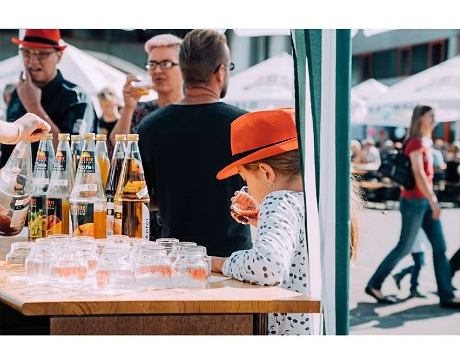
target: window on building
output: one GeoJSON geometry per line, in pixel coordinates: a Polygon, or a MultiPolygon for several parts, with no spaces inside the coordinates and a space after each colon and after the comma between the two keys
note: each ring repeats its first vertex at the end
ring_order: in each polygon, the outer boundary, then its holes
{"type": "Polygon", "coordinates": [[[388,78],[397,76],[397,50],[389,50],[387,51],[377,52],[373,54],[372,59],[372,77],[379,79],[380,78],[388,78]]]}
{"type": "Polygon", "coordinates": [[[398,75],[401,76],[410,75],[411,69],[412,48],[408,47],[406,48],[402,48],[398,49],[398,75]]]}
{"type": "Polygon", "coordinates": [[[360,65],[360,57],[358,56],[353,56],[352,59],[352,85],[355,85],[361,82],[360,65]]]}
{"type": "Polygon", "coordinates": [[[447,48],[446,46],[447,40],[442,40],[444,41],[439,41],[430,43],[429,46],[429,55],[428,66],[430,67],[440,63],[446,60],[446,56],[447,56],[446,52],[447,48]]]}
{"type": "Polygon", "coordinates": [[[360,58],[360,65],[361,81],[368,79],[373,77],[372,72],[372,54],[365,54],[367,55],[362,55],[360,58]]]}
{"type": "Polygon", "coordinates": [[[428,44],[420,44],[422,45],[417,45],[413,47],[412,48],[411,72],[411,74],[414,74],[422,71],[428,68],[428,54],[429,48],[428,44]]]}

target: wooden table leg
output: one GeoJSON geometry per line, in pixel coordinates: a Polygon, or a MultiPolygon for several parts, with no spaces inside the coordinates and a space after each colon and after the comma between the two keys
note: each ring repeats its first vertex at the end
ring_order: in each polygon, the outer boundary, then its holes
{"type": "Polygon", "coordinates": [[[266,314],[255,315],[251,314],[184,314],[180,315],[131,315],[109,316],[61,316],[51,317],[50,324],[50,335],[255,335],[266,334],[267,328],[266,314]]]}

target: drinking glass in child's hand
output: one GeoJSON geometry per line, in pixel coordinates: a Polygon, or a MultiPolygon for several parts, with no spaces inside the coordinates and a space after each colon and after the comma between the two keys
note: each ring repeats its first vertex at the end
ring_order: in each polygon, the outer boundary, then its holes
{"type": "Polygon", "coordinates": [[[248,193],[248,189],[245,185],[239,192],[235,192],[235,196],[231,199],[232,203],[230,207],[230,211],[231,215],[238,223],[245,224],[250,224],[256,226],[258,218],[259,212],[260,207],[256,200],[248,193]]]}

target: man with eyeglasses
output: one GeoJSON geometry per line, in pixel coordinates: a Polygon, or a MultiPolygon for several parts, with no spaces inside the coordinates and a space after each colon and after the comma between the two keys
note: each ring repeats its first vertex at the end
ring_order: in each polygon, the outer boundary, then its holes
{"type": "Polygon", "coordinates": [[[152,82],[152,88],[158,93],[158,99],[147,102],[138,102],[143,95],[137,91],[133,83],[140,80],[132,75],[128,75],[123,89],[124,105],[120,118],[112,131],[110,135],[110,139],[115,145],[115,135],[120,134],[137,133],[139,124],[144,117],[159,108],[180,101],[183,97],[182,85],[183,83],[178,61],[181,39],[171,34],[162,34],[153,37],[145,43],[144,47],[148,57],[146,67],[152,82]]]}
{"type": "MultiPolygon", "coordinates": [[[[113,145],[115,145],[115,135],[120,134],[137,133],[139,125],[142,119],[159,108],[174,103],[179,102],[183,97],[183,93],[182,89],[183,83],[178,61],[179,57],[179,51],[182,40],[173,34],[161,34],[151,38],[145,43],[144,48],[148,56],[146,67],[152,82],[152,87],[157,93],[158,99],[151,101],[143,102],[139,102],[142,95],[138,93],[133,83],[140,80],[132,75],[128,75],[123,89],[124,105],[119,119],[110,134],[110,139],[113,145]]],[[[162,223],[155,200],[155,196],[151,195],[150,210],[150,239],[153,240],[160,237],[162,227],[162,223]]]]}
{"type": "MultiPolygon", "coordinates": [[[[48,123],[51,128],[50,132],[57,136],[58,133],[81,133],[93,131],[95,116],[95,111],[87,95],[76,85],[64,79],[61,73],[57,68],[66,47],[62,42],[59,29],[26,29],[24,39],[12,38],[12,42],[19,45],[23,60],[24,70],[20,76],[19,81],[8,105],[6,118],[8,122],[12,122],[28,113],[33,113],[48,123]]],[[[14,147],[7,145],[1,145],[2,152],[0,162],[0,167],[5,165],[14,147]]],[[[33,161],[35,158],[39,143],[32,143],[33,161]]],[[[54,145],[57,147],[57,137],[54,145]]]]}
{"type": "Polygon", "coordinates": [[[234,68],[225,35],[212,30],[193,30],[187,34],[181,45],[179,56],[179,63],[184,81],[185,97],[178,103],[163,107],[143,119],[139,127],[140,143],[140,150],[149,191],[155,194],[163,224],[162,236],[178,238],[182,241],[193,241],[206,247],[209,255],[228,256],[234,251],[247,249],[252,246],[249,227],[237,223],[230,215],[230,200],[234,193],[244,185],[240,177],[236,176],[220,181],[215,178],[219,170],[233,161],[230,144],[230,128],[232,121],[247,112],[219,101],[226,95],[230,72],[234,68]]]}

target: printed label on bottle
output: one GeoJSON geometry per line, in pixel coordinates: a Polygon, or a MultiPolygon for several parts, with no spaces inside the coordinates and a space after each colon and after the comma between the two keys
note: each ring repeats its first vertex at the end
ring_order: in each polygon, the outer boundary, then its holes
{"type": "Polygon", "coordinates": [[[46,226],[46,214],[45,207],[46,199],[44,195],[39,196],[32,196],[30,204],[30,213],[28,226],[29,228],[29,237],[34,238],[39,238],[45,236],[46,226]]]}
{"type": "Polygon", "coordinates": [[[123,234],[122,233],[122,221],[123,215],[122,211],[123,211],[122,205],[115,204],[114,209],[114,234],[119,235],[123,234]]]}
{"type": "Polygon", "coordinates": [[[67,187],[68,185],[68,180],[50,180],[50,187],[58,186],[63,187],[67,187]]]}
{"type": "Polygon", "coordinates": [[[111,197],[107,197],[107,202],[106,206],[107,214],[107,235],[113,235],[114,233],[114,205],[113,198],[111,197]]]}
{"type": "Polygon", "coordinates": [[[63,216],[62,199],[56,198],[47,198],[46,202],[47,210],[47,234],[59,234],[63,233],[62,230],[63,220],[63,216]]]}
{"type": "Polygon", "coordinates": [[[97,185],[95,184],[83,184],[75,186],[76,191],[79,192],[97,192],[97,185]]]}
{"type": "Polygon", "coordinates": [[[49,152],[47,151],[43,151],[39,150],[37,153],[35,164],[35,171],[39,170],[46,171],[48,166],[48,160],[49,152]]]}
{"type": "Polygon", "coordinates": [[[143,204],[142,205],[142,238],[144,238],[148,240],[150,240],[150,214],[149,209],[146,203],[145,203],[143,204]]]}
{"type": "Polygon", "coordinates": [[[81,155],[79,165],[83,173],[95,173],[95,161],[94,152],[92,151],[83,151],[81,155]]]}
{"type": "Polygon", "coordinates": [[[49,179],[41,177],[42,178],[33,178],[33,184],[36,185],[47,185],[49,183],[49,179]]]}
{"type": "Polygon", "coordinates": [[[144,197],[148,194],[148,190],[146,185],[144,188],[136,193],[137,197],[140,199],[144,197]]]}
{"type": "Polygon", "coordinates": [[[12,215],[11,220],[10,227],[13,228],[22,228],[27,214],[28,210],[29,209],[25,208],[20,210],[15,210],[12,215]]]}
{"type": "Polygon", "coordinates": [[[71,203],[70,208],[70,212],[72,231],[72,236],[94,236],[94,203],[88,203],[80,202],[78,203],[71,203]]]}
{"type": "Polygon", "coordinates": [[[13,228],[22,228],[24,224],[26,216],[28,212],[28,208],[30,203],[30,197],[27,198],[18,200],[15,201],[14,206],[13,213],[11,218],[10,227],[13,228]]]}
{"type": "Polygon", "coordinates": [[[66,151],[58,151],[56,152],[55,161],[53,166],[53,170],[58,171],[66,171],[66,151]]]}

